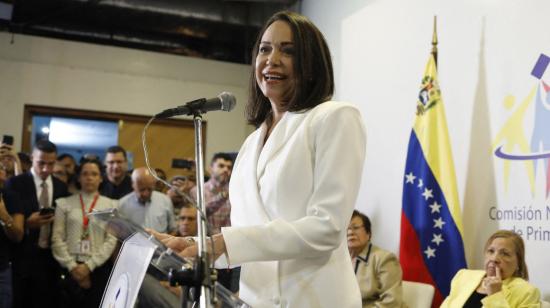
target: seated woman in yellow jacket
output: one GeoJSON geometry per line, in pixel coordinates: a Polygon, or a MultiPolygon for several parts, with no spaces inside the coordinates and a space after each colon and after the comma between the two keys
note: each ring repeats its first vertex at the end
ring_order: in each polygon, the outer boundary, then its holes
{"type": "Polygon", "coordinates": [[[512,231],[500,230],[493,234],[485,244],[485,253],[484,270],[460,270],[452,280],[450,293],[443,303],[441,307],[508,307],[512,308],[519,307],[523,308],[534,307],[540,307],[540,293],[538,289],[527,282],[528,278],[528,272],[525,260],[525,252],[524,243],[521,237],[512,231]]]}

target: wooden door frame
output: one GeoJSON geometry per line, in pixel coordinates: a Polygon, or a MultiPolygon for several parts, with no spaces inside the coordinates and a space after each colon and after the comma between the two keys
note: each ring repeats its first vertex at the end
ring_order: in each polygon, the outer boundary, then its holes
{"type": "MultiPolygon", "coordinates": [[[[77,109],[25,104],[24,109],[21,150],[30,154],[31,150],[32,117],[38,115],[47,116],[68,117],[80,119],[117,121],[128,121],[143,122],[145,124],[150,120],[150,116],[119,113],[97,111],[91,110],[77,109]]],[[[157,124],[174,126],[189,127],[194,128],[194,121],[191,119],[155,119],[153,123],[157,124]]],[[[202,141],[203,153],[206,153],[206,133],[207,123],[203,119],[202,126],[202,141]]]]}

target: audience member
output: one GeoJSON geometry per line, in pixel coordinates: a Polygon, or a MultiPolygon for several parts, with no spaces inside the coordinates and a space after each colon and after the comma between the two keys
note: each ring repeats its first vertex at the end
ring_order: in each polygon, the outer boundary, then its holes
{"type": "Polygon", "coordinates": [[[109,277],[111,267],[107,262],[116,245],[116,238],[110,235],[98,225],[90,222],[90,220],[86,215],[94,210],[103,210],[117,207],[117,201],[100,195],[98,190],[102,180],[101,173],[101,163],[97,160],[84,160],[81,164],[78,171],[78,178],[81,188],[81,192],[66,198],[61,198],[57,200],[52,238],[52,251],[55,258],[68,273],[62,285],[64,294],[63,307],[86,307],[95,308],[100,305],[101,299],[109,277]]]}
{"type": "Polygon", "coordinates": [[[526,307],[540,307],[540,291],[535,287],[527,282],[529,277],[525,257],[525,246],[522,238],[514,232],[506,230],[499,230],[489,237],[484,247],[485,257],[483,270],[471,270],[465,269],[458,271],[451,283],[451,290],[449,295],[442,304],[441,308],[452,307],[508,307],[513,308],[526,307]]]}
{"type": "Polygon", "coordinates": [[[24,173],[22,172],[21,163],[19,157],[15,152],[12,145],[2,143],[0,146],[0,161],[4,166],[8,178],[17,175],[24,173]]]}
{"type": "Polygon", "coordinates": [[[68,184],[69,178],[65,165],[64,165],[58,161],[55,162],[52,175],[61,181],[66,184],[68,184]]]}
{"type": "Polygon", "coordinates": [[[121,146],[112,146],[107,149],[105,160],[106,172],[106,176],[100,188],[100,193],[109,198],[117,200],[132,192],[132,182],[127,173],[128,168],[126,151],[121,146]]]}
{"type": "Polygon", "coordinates": [[[195,186],[195,182],[191,181],[188,177],[180,175],[176,175],[170,180],[171,188],[167,190],[166,194],[171,200],[174,207],[175,215],[178,215],[179,211],[182,207],[192,205],[191,201],[194,203],[195,198],[191,198],[190,194],[190,190],[195,186]]]}
{"type": "Polygon", "coordinates": [[[56,284],[60,273],[59,265],[52,255],[50,244],[51,223],[54,219],[52,208],[56,207],[56,199],[67,196],[68,194],[66,185],[57,179],[51,176],[56,159],[57,151],[56,145],[47,140],[36,141],[32,154],[32,166],[31,171],[11,178],[6,182],[6,190],[14,192],[19,196],[25,219],[25,234],[21,243],[16,248],[13,264],[14,308],[49,307],[59,307],[58,300],[59,291],[56,284]],[[33,296],[28,296],[31,291],[33,296]]]}
{"type": "MultiPolygon", "coordinates": [[[[208,221],[210,234],[212,235],[220,233],[222,227],[231,226],[230,219],[231,206],[228,193],[229,189],[229,182],[233,165],[233,157],[225,153],[216,153],[211,160],[210,169],[210,179],[204,185],[205,208],[208,221]]],[[[218,281],[225,287],[233,292],[238,292],[239,283],[240,267],[232,269],[218,269],[218,281]]],[[[190,190],[190,196],[196,200],[196,187],[190,190]]]]}
{"type": "Polygon", "coordinates": [[[0,251],[0,307],[12,307],[13,297],[11,258],[11,249],[13,244],[21,241],[24,234],[24,217],[20,202],[17,195],[11,192],[4,190],[3,185],[5,178],[5,172],[0,162],[0,251]]]}
{"type": "MultiPolygon", "coordinates": [[[[152,275],[147,274],[144,279],[142,287],[140,290],[138,304],[138,308],[158,307],[171,308],[181,307],[182,287],[171,287],[167,281],[161,280],[160,283],[152,275]]],[[[188,205],[181,208],[178,214],[178,236],[197,236],[197,209],[188,205]]]]}
{"type": "Polygon", "coordinates": [[[22,173],[24,173],[29,172],[32,166],[32,162],[30,156],[26,153],[22,152],[18,152],[17,155],[20,161],[21,165],[22,173]]]}
{"type": "Polygon", "coordinates": [[[402,269],[395,255],[376,246],[371,243],[371,223],[368,217],[354,209],[350,223],[347,230],[347,239],[348,247],[361,293],[363,308],[370,307],[405,307],[402,301],[402,269]]]}
{"type": "MultiPolygon", "coordinates": [[[[161,193],[166,193],[167,189],[167,186],[161,181],[157,180],[155,184],[155,190],[161,193]]],[[[165,181],[168,179],[164,170],[159,168],[155,168],[154,170],[159,178],[165,181]]]]}
{"type": "Polygon", "coordinates": [[[177,222],[178,230],[178,236],[184,236],[182,237],[191,236],[197,236],[198,232],[197,225],[197,208],[190,206],[185,206],[180,209],[178,216],[178,224],[177,222]]]}
{"type": "Polygon", "coordinates": [[[58,156],[57,161],[64,165],[66,169],[69,176],[71,177],[75,176],[76,172],[76,161],[73,156],[67,153],[63,153],[58,156]]]}
{"type": "MultiPolygon", "coordinates": [[[[229,182],[233,165],[233,161],[230,155],[223,153],[216,153],[211,160],[210,169],[210,178],[204,185],[205,203],[206,213],[211,234],[217,234],[221,232],[221,227],[230,226],[230,216],[231,206],[228,193],[229,189],[229,182]]],[[[196,200],[196,186],[190,190],[190,196],[196,200]]]]}
{"type": "MultiPolygon", "coordinates": [[[[77,186],[76,184],[77,180],[75,176],[76,166],[76,162],[73,156],[67,153],[64,153],[59,155],[57,159],[57,163],[60,164],[65,167],[65,172],[67,177],[67,181],[65,183],[67,184],[69,192],[73,194],[77,192],[78,190],[77,186]]],[[[55,176],[55,172],[54,170],[54,174],[55,176]]]]}
{"type": "Polygon", "coordinates": [[[147,168],[142,167],[133,170],[131,179],[133,191],[120,200],[119,210],[120,214],[124,216],[133,222],[145,228],[149,228],[159,232],[170,233],[175,234],[176,226],[174,212],[172,203],[169,197],[154,190],[156,180],[151,174],[147,168]]]}

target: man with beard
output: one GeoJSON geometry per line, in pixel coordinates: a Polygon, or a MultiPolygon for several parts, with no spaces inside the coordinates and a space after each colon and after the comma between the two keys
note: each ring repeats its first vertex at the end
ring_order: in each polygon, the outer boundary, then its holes
{"type": "MultiPolygon", "coordinates": [[[[232,156],[226,153],[216,153],[211,160],[210,169],[210,179],[204,184],[205,204],[206,213],[209,225],[210,236],[221,232],[221,228],[227,226],[231,226],[230,219],[231,206],[228,193],[229,189],[229,182],[233,166],[233,160],[232,156]]],[[[232,269],[218,269],[218,281],[228,289],[234,292],[238,291],[240,268],[232,269]]],[[[196,186],[190,190],[190,196],[196,200],[196,186]]]]}
{"type": "MultiPolygon", "coordinates": [[[[205,202],[206,214],[208,219],[210,235],[221,233],[221,227],[230,226],[230,213],[231,207],[228,194],[229,186],[229,180],[231,175],[233,164],[233,160],[231,156],[225,153],[216,153],[211,160],[210,171],[211,178],[204,184],[205,202]]],[[[196,199],[196,187],[191,189],[190,194],[193,199],[196,199]]]]}

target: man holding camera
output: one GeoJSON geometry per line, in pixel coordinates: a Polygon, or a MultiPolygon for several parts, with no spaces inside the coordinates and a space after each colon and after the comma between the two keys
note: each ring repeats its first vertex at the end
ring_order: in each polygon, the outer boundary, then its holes
{"type": "Polygon", "coordinates": [[[57,151],[56,145],[47,140],[40,140],[35,143],[32,154],[32,164],[31,171],[11,178],[6,183],[6,190],[14,193],[19,197],[21,206],[25,219],[25,233],[22,241],[16,248],[13,265],[14,307],[58,307],[59,291],[57,287],[60,273],[59,265],[52,255],[50,247],[51,228],[54,217],[55,202],[57,198],[68,196],[67,186],[59,180],[51,176],[56,159],[57,151]]]}

